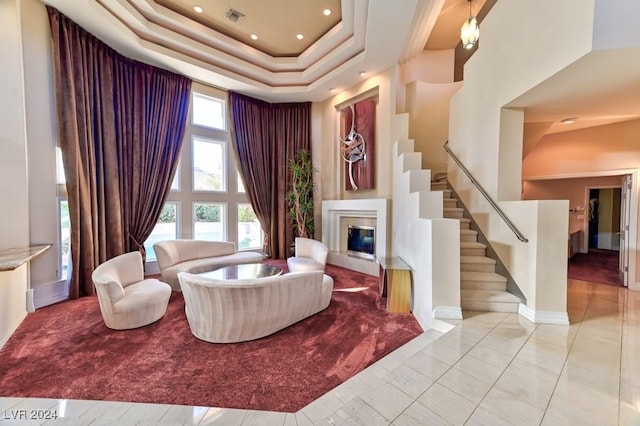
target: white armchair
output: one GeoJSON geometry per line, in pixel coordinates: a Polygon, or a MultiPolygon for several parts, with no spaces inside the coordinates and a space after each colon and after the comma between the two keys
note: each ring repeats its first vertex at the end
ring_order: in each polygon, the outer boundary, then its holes
{"type": "Polygon", "coordinates": [[[294,272],[299,272],[317,270],[324,271],[329,250],[326,245],[319,241],[307,238],[297,237],[295,239],[295,256],[287,259],[287,263],[289,271],[294,272]]]}
{"type": "Polygon", "coordinates": [[[167,284],[156,279],[144,279],[144,271],[141,254],[137,252],[130,252],[113,258],[99,265],[92,273],[92,280],[96,289],[101,313],[105,324],[109,328],[119,330],[135,328],[150,324],[158,320],[165,314],[171,293],[171,287],[167,284]]]}

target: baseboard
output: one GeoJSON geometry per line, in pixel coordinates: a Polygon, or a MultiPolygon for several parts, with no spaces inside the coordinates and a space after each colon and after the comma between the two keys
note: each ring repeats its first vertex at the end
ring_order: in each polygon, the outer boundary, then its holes
{"type": "Polygon", "coordinates": [[[33,294],[34,304],[36,309],[66,300],[69,298],[69,291],[68,282],[64,280],[59,281],[37,286],[33,288],[33,294]]]}
{"type": "Polygon", "coordinates": [[[463,318],[461,307],[453,306],[437,306],[433,311],[433,317],[436,319],[462,320],[463,318]]]}
{"type": "Polygon", "coordinates": [[[426,331],[430,329],[432,324],[432,319],[430,318],[425,318],[424,316],[419,313],[415,311],[412,312],[412,313],[414,317],[423,330],[424,331],[426,331]]]}
{"type": "Polygon", "coordinates": [[[570,324],[567,312],[555,311],[535,311],[527,306],[521,303],[519,306],[518,312],[520,315],[534,323],[539,324],[568,325],[570,324]]]}

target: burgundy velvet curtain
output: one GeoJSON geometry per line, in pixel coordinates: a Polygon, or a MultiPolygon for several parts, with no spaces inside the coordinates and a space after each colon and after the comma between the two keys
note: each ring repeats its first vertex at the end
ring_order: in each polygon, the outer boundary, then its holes
{"type": "Polygon", "coordinates": [[[169,191],[178,160],[187,117],[191,83],[189,79],[124,57],[97,39],[53,8],[47,7],[53,41],[54,72],[59,141],[63,157],[71,225],[71,247],[72,269],[70,298],[94,294],[91,274],[96,266],[114,256],[136,250],[144,251],[143,243],[152,231],[169,191]]]}
{"type": "Polygon", "coordinates": [[[236,93],[230,91],[229,98],[232,136],[233,144],[246,192],[248,197],[265,233],[264,249],[267,255],[273,258],[286,258],[291,255],[290,247],[294,240],[292,226],[285,195],[291,183],[291,178],[288,166],[298,151],[303,149],[311,151],[310,125],[311,103],[269,103],[236,93]]]}

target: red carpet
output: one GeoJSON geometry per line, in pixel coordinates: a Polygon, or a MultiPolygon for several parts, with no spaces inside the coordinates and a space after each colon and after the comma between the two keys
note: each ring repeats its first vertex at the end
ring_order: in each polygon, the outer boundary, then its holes
{"type": "MultiPolygon", "coordinates": [[[[166,316],[149,326],[127,331],[113,331],[103,325],[96,297],[67,301],[40,309],[29,315],[0,352],[0,397],[39,397],[160,403],[295,412],[315,399],[422,332],[413,315],[388,313],[380,307],[382,302],[377,294],[377,278],[329,265],[326,272],[334,278],[334,291],[330,306],[324,311],[275,334],[255,341],[233,344],[213,344],[200,341],[191,334],[184,312],[184,302],[181,293],[173,293],[166,316]]],[[[281,267],[287,264],[283,261],[271,261],[281,267]]]]}
{"type": "Polygon", "coordinates": [[[619,252],[608,250],[590,248],[588,254],[578,253],[573,256],[569,261],[568,266],[568,278],[575,279],[597,283],[617,286],[621,286],[622,284],[619,278],[618,266],[619,258],[619,252]]]}

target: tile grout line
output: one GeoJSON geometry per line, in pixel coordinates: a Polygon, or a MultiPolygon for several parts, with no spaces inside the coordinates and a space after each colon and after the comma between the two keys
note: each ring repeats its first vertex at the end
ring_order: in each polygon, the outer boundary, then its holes
{"type": "Polygon", "coordinates": [[[567,350],[566,356],[555,383],[553,390],[545,408],[541,421],[541,425],[544,420],[548,412],[549,407],[557,388],[557,386],[564,371],[570,354],[573,347],[583,324],[590,306],[593,300],[593,294],[594,293],[590,292],[588,302],[585,307],[582,315],[577,323],[577,330],[573,339],[572,340],[570,345],[567,350]]]}
{"type": "MultiPolygon", "coordinates": [[[[487,396],[495,386],[495,385],[500,379],[504,374],[513,361],[515,359],[522,349],[533,335],[537,331],[539,324],[532,323],[534,324],[534,330],[530,334],[517,352],[513,356],[510,362],[505,367],[502,372],[494,382],[489,389],[485,394],[482,399],[476,406],[472,412],[467,419],[466,424],[480,406],[487,396]]],[[[505,317],[494,329],[504,322],[508,317],[505,317]]],[[[485,338],[489,335],[487,334],[479,343],[485,338]]]]}
{"type": "MultiPolygon", "coordinates": [[[[390,424],[396,421],[401,415],[405,413],[407,409],[428,391],[433,385],[437,383],[440,378],[446,374],[453,368],[457,365],[459,361],[481,342],[484,338],[498,327],[508,316],[508,315],[499,322],[494,326],[490,328],[482,338],[475,343],[466,351],[459,357],[457,361],[435,379],[432,385],[430,386],[416,398],[415,398],[413,403],[406,408],[397,416],[393,420],[390,424]]],[[[465,397],[454,390],[440,383],[440,385],[446,388],[460,397],[472,403],[474,401],[470,401],[465,397]]],[[[450,331],[454,330],[455,328],[463,325],[464,320],[458,324],[453,328],[450,331]]],[[[428,409],[438,416],[438,417],[442,418],[440,415],[434,412],[429,407],[425,407],[428,409]]],[[[469,419],[473,414],[475,410],[469,415],[469,419]]],[[[438,339],[428,345],[430,345],[434,343],[440,339],[438,339]]],[[[443,334],[440,338],[446,335],[448,332],[443,334]]],[[[446,343],[442,343],[447,347],[446,343]]],[[[468,417],[465,422],[465,424],[468,420],[468,417]]],[[[413,369],[412,367],[408,366],[409,368],[413,369]]],[[[447,419],[442,419],[445,421],[447,419]]]]}

